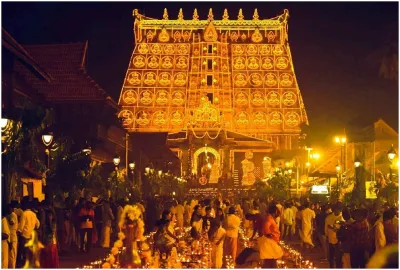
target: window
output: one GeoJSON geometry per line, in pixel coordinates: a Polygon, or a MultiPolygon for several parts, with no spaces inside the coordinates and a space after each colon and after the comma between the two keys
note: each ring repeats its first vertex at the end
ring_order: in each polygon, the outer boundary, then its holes
{"type": "Polygon", "coordinates": [[[206,96],[207,96],[209,101],[212,103],[213,103],[213,93],[207,93],[206,96]]]}
{"type": "Polygon", "coordinates": [[[213,46],[211,45],[206,46],[208,47],[208,51],[207,49],[208,54],[212,54],[213,50],[213,46]]]}
{"type": "Polygon", "coordinates": [[[208,59],[207,62],[207,66],[209,70],[212,70],[213,63],[212,59],[208,59]]]}
{"type": "Polygon", "coordinates": [[[212,86],[213,84],[213,76],[211,75],[207,75],[207,86],[212,86]]]}

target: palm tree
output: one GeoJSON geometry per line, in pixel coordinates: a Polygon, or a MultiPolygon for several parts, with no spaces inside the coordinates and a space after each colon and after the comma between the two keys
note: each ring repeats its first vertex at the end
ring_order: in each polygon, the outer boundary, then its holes
{"type": "Polygon", "coordinates": [[[379,67],[379,76],[383,77],[383,78],[391,80],[398,81],[398,35],[397,37],[398,32],[396,26],[391,25],[386,29],[387,37],[387,42],[367,56],[367,61],[371,66],[375,67],[379,67]]]}

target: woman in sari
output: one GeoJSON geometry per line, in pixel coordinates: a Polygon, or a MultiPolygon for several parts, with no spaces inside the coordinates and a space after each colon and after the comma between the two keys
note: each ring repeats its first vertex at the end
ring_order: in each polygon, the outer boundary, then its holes
{"type": "Polygon", "coordinates": [[[40,264],[41,268],[59,268],[59,261],[57,245],[56,237],[57,231],[57,227],[53,211],[48,208],[45,212],[45,222],[43,225],[43,243],[44,247],[40,255],[40,264]]]}

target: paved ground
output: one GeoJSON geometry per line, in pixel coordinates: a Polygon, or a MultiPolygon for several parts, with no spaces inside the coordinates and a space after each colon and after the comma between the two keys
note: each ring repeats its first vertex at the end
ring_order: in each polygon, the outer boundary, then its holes
{"type": "Polygon", "coordinates": [[[59,256],[60,266],[60,268],[80,268],[84,265],[102,258],[106,257],[110,250],[111,249],[106,249],[94,247],[90,252],[91,253],[84,253],[76,251],[70,252],[68,253],[70,254],[63,254],[59,256]]]}
{"type": "Polygon", "coordinates": [[[301,252],[304,258],[304,260],[308,260],[314,263],[315,267],[318,268],[329,268],[329,263],[327,259],[325,257],[323,253],[321,248],[316,244],[316,248],[315,246],[311,251],[306,252],[302,251],[301,245],[301,241],[296,239],[297,240],[287,241],[292,247],[301,252]]]}
{"type": "MultiPolygon", "coordinates": [[[[106,249],[94,247],[90,253],[84,253],[76,251],[68,254],[59,255],[60,259],[60,268],[80,268],[84,265],[96,260],[105,258],[109,254],[110,249],[106,249]]],[[[306,253],[302,251],[300,241],[296,239],[296,240],[287,241],[291,246],[301,252],[302,252],[304,259],[312,261],[317,268],[329,268],[329,264],[327,260],[323,258],[323,253],[320,247],[316,247],[310,252],[306,253]]]]}

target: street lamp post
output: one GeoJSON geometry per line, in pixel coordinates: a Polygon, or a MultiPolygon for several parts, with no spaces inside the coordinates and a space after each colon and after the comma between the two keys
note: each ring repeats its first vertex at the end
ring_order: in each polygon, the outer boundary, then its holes
{"type": "Polygon", "coordinates": [[[43,143],[46,147],[46,151],[45,151],[47,155],[47,169],[50,170],[50,146],[52,142],[54,137],[52,133],[47,133],[42,135],[42,139],[43,143]]]}
{"type": "Polygon", "coordinates": [[[343,166],[343,173],[347,172],[346,171],[346,151],[345,146],[346,148],[347,138],[344,136],[336,136],[335,138],[335,142],[340,145],[341,149],[340,164],[344,165],[343,166]]]}
{"type": "Polygon", "coordinates": [[[339,161],[338,162],[336,166],[337,178],[337,199],[339,202],[340,194],[340,185],[341,171],[341,167],[339,161]]]}
{"type": "Polygon", "coordinates": [[[129,164],[129,168],[131,172],[132,178],[132,184],[134,187],[135,183],[134,174],[135,164],[134,162],[130,162],[129,164]]]}
{"type": "MultiPolygon", "coordinates": [[[[113,158],[113,162],[115,166],[115,185],[114,190],[117,191],[118,177],[118,167],[120,163],[121,160],[119,156],[117,155],[113,158]]],[[[115,198],[116,199],[117,199],[116,194],[114,194],[115,198]]],[[[115,191],[114,193],[116,193],[115,191]]]]}
{"type": "Polygon", "coordinates": [[[360,188],[360,185],[359,180],[360,182],[359,175],[359,168],[361,164],[361,162],[357,157],[354,162],[355,170],[355,181],[356,183],[355,188],[360,188]]]}
{"type": "Polygon", "coordinates": [[[388,154],[388,158],[390,162],[389,169],[390,172],[389,173],[390,181],[392,181],[392,167],[391,169],[392,163],[396,155],[396,152],[393,145],[392,145],[387,154],[388,154]]]}

